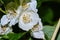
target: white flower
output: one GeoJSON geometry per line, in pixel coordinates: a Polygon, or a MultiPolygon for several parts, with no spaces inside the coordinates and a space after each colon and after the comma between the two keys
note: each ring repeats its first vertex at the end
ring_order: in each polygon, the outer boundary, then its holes
{"type": "Polygon", "coordinates": [[[8,33],[12,32],[12,28],[8,27],[2,27],[4,28],[0,27],[0,35],[8,34],[8,33]]]}
{"type": "Polygon", "coordinates": [[[18,9],[16,11],[8,10],[9,13],[6,15],[5,15],[1,18],[1,22],[2,26],[7,25],[5,24],[9,24],[9,26],[16,25],[14,24],[18,23],[18,21],[19,13],[20,13],[18,9]]]}
{"type": "Polygon", "coordinates": [[[23,12],[19,19],[19,27],[24,30],[27,31],[31,29],[32,29],[33,25],[34,25],[38,22],[39,18],[38,14],[30,11],[31,12],[28,11],[24,11],[26,12],[23,12]]]}
{"type": "Polygon", "coordinates": [[[33,25],[35,26],[31,29],[32,33],[31,31],[31,36],[33,36],[35,38],[40,39],[44,39],[44,34],[42,30],[43,28],[40,18],[39,21],[36,25],[33,25]]]}

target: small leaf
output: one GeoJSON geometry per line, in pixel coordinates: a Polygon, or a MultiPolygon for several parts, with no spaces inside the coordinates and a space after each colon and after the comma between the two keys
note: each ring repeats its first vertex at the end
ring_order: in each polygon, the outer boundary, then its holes
{"type": "Polygon", "coordinates": [[[49,39],[50,40],[52,36],[55,29],[55,27],[53,26],[44,26],[44,29],[43,30],[45,34],[46,34],[49,39]]]}
{"type": "Polygon", "coordinates": [[[32,40],[31,36],[29,39],[30,40],[32,40]]]}
{"type": "Polygon", "coordinates": [[[60,40],[60,32],[59,35],[58,34],[57,40],[60,40]]]}
{"type": "Polygon", "coordinates": [[[4,2],[4,6],[5,6],[9,3],[14,1],[13,0],[1,0],[4,2]]]}
{"type": "Polygon", "coordinates": [[[38,9],[41,5],[42,1],[41,0],[37,0],[37,7],[38,9]]]}
{"type": "Polygon", "coordinates": [[[10,38],[6,35],[2,36],[2,38],[6,39],[10,38]]]}
{"type": "Polygon", "coordinates": [[[5,3],[1,0],[0,1],[3,5],[5,3]]]}
{"type": "Polygon", "coordinates": [[[7,9],[5,10],[12,10],[17,9],[18,6],[17,5],[15,2],[11,2],[7,4],[5,8],[7,9]]]}
{"type": "Polygon", "coordinates": [[[21,37],[27,33],[28,32],[23,32],[19,33],[14,33],[10,34],[12,33],[8,34],[9,40],[17,40],[21,38],[21,37]]]}
{"type": "Polygon", "coordinates": [[[6,13],[7,12],[1,9],[3,8],[0,8],[0,11],[4,13],[5,15],[6,13]]]}

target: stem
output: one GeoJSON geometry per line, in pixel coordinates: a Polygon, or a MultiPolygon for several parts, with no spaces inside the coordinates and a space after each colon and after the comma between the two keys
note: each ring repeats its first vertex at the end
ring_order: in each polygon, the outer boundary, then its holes
{"type": "Polygon", "coordinates": [[[20,0],[20,5],[22,5],[23,1],[24,0],[20,0]]]}
{"type": "Polygon", "coordinates": [[[51,40],[55,40],[57,34],[60,27],[60,17],[59,20],[55,30],[51,39],[51,40]]]}
{"type": "Polygon", "coordinates": [[[0,10],[0,11],[6,14],[7,13],[3,10],[2,9],[1,7],[0,10]]]}
{"type": "Polygon", "coordinates": [[[5,3],[1,0],[0,1],[3,5],[5,3]]]}

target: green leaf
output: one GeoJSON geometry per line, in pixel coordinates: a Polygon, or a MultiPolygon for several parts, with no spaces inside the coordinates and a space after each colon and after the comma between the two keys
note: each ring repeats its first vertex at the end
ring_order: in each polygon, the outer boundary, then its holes
{"type": "Polygon", "coordinates": [[[14,0],[14,3],[17,8],[20,4],[20,0],[14,0]]]}
{"type": "Polygon", "coordinates": [[[12,0],[1,0],[3,1],[5,6],[9,3],[14,1],[12,0]]]}
{"type": "Polygon", "coordinates": [[[45,10],[44,9],[45,16],[44,14],[43,21],[44,22],[48,22],[46,23],[52,24],[53,14],[52,10],[49,8],[45,10]]]}
{"type": "Polygon", "coordinates": [[[2,38],[6,39],[10,38],[6,35],[3,35],[2,38]]]}
{"type": "Polygon", "coordinates": [[[48,35],[44,33],[45,35],[45,40],[49,40],[48,35]]]}
{"type": "Polygon", "coordinates": [[[3,5],[5,3],[1,0],[0,1],[3,5]]]}
{"type": "Polygon", "coordinates": [[[41,5],[42,1],[41,0],[37,0],[37,7],[38,9],[41,5]]]}
{"type": "Polygon", "coordinates": [[[30,40],[32,40],[31,36],[29,39],[30,40]]]}
{"type": "Polygon", "coordinates": [[[3,8],[0,8],[0,11],[4,13],[5,15],[6,13],[7,12],[1,9],[3,8]]]}
{"type": "Polygon", "coordinates": [[[17,9],[17,4],[16,6],[15,2],[11,2],[7,4],[5,8],[7,9],[5,10],[12,10],[17,9]]]}
{"type": "Polygon", "coordinates": [[[53,26],[44,26],[43,30],[46,35],[45,34],[45,38],[47,36],[46,40],[48,38],[50,40],[52,36],[55,29],[55,27],[53,26]]]}
{"type": "Polygon", "coordinates": [[[7,35],[9,38],[9,40],[17,40],[21,38],[21,37],[27,33],[28,32],[23,32],[19,33],[11,33],[7,35]]]}
{"type": "Polygon", "coordinates": [[[60,40],[60,32],[59,35],[58,34],[57,40],[60,40]]]}

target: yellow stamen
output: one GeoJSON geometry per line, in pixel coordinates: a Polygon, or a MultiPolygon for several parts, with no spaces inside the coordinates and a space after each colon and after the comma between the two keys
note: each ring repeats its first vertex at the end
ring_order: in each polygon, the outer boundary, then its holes
{"type": "Polygon", "coordinates": [[[29,14],[25,14],[23,17],[24,24],[25,23],[29,23],[31,21],[30,16],[29,14]]]}
{"type": "Polygon", "coordinates": [[[35,25],[34,26],[32,29],[32,31],[35,31],[37,29],[38,30],[39,23],[38,25],[38,23],[35,25]]]}
{"type": "Polygon", "coordinates": [[[5,26],[1,28],[3,29],[1,30],[5,31],[7,27],[5,26]]]}
{"type": "Polygon", "coordinates": [[[22,9],[26,9],[30,6],[25,3],[24,2],[22,6],[24,8],[22,9]]]}

